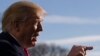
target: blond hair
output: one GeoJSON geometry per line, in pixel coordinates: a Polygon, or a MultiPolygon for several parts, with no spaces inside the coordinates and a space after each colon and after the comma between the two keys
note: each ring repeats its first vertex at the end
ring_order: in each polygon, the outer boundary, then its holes
{"type": "Polygon", "coordinates": [[[20,1],[18,2],[17,2],[11,5],[5,12],[3,16],[2,23],[2,31],[7,32],[5,31],[10,31],[14,25],[14,23],[21,21],[25,21],[26,20],[25,17],[26,17],[30,14],[36,15],[37,11],[38,12],[42,14],[45,14],[45,11],[42,9],[44,8],[42,8],[36,4],[32,3],[33,2],[24,1],[20,1]]]}

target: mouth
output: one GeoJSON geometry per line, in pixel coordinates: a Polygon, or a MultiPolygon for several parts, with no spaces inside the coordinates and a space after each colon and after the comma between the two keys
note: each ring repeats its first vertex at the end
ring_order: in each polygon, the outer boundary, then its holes
{"type": "Polygon", "coordinates": [[[32,37],[31,40],[32,42],[36,42],[37,40],[37,38],[36,37],[32,37]]]}
{"type": "Polygon", "coordinates": [[[31,40],[32,45],[34,46],[37,40],[37,38],[36,37],[32,37],[31,40]]]}
{"type": "Polygon", "coordinates": [[[36,42],[37,41],[37,37],[40,35],[37,33],[35,34],[33,34],[31,40],[32,42],[36,42]]]}

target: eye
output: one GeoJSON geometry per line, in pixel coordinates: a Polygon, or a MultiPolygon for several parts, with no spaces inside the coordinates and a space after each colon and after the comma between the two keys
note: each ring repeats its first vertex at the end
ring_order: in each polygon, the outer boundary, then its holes
{"type": "Polygon", "coordinates": [[[37,22],[34,26],[35,30],[36,28],[37,30],[38,24],[37,22]]]}

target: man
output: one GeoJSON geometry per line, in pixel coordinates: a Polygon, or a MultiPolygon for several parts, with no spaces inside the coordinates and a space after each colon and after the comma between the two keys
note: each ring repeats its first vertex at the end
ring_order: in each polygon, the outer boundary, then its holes
{"type": "Polygon", "coordinates": [[[5,12],[3,16],[2,23],[2,31],[3,31],[0,35],[0,56],[25,56],[24,50],[22,49],[34,46],[38,35],[40,34],[38,33],[42,31],[41,21],[42,23],[43,18],[41,18],[45,15],[45,11],[39,6],[33,3],[24,1],[19,1],[21,2],[17,2],[11,5],[5,12]]]}
{"type": "MultiPolygon", "coordinates": [[[[37,41],[37,36],[39,36],[39,31],[40,33],[43,29],[42,28],[41,22],[43,21],[43,18],[45,15],[46,14],[44,9],[37,5],[31,2],[25,1],[19,1],[21,2],[17,2],[11,5],[5,12],[3,16],[2,23],[2,32],[0,34],[0,56],[29,56],[25,53],[25,51],[26,53],[25,48],[33,47],[34,46],[36,41],[37,41]]],[[[83,54],[79,56],[84,56],[86,47],[80,46],[75,46],[75,48],[74,46],[68,56],[77,56],[77,54],[83,54]]]]}

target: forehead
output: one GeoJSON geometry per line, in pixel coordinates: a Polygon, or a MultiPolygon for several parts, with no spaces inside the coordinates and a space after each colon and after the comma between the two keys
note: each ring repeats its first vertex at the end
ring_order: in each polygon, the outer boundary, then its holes
{"type": "Polygon", "coordinates": [[[43,16],[42,16],[35,14],[30,14],[32,15],[28,15],[27,19],[32,21],[41,22],[44,20],[43,16]]]}
{"type": "Polygon", "coordinates": [[[41,18],[44,18],[46,14],[44,11],[39,11],[35,14],[41,18]]]}
{"type": "Polygon", "coordinates": [[[34,19],[41,21],[43,21],[45,16],[46,16],[46,12],[45,11],[41,9],[42,10],[38,10],[34,12],[36,13],[32,12],[29,14],[31,15],[27,14],[34,19]]]}
{"type": "Polygon", "coordinates": [[[45,16],[47,15],[46,11],[45,10],[41,8],[41,10],[37,10],[36,15],[41,21],[43,21],[45,16]]]}

